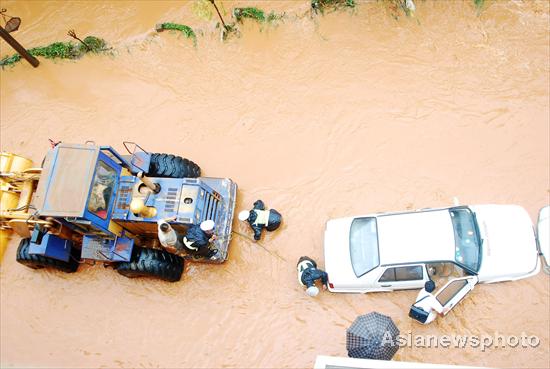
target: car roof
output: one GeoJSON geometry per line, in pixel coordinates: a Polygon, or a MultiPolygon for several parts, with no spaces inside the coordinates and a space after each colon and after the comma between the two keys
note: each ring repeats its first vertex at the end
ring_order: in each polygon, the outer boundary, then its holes
{"type": "Polygon", "coordinates": [[[377,223],[380,259],[380,265],[450,260],[454,260],[455,247],[454,232],[450,214],[448,209],[433,210],[383,215],[377,215],[377,223]]]}

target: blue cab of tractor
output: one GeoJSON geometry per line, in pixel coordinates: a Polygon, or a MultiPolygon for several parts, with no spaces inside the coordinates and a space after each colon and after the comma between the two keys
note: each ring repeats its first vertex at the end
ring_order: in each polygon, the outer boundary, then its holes
{"type": "Polygon", "coordinates": [[[200,177],[200,167],[191,161],[175,155],[145,152],[138,144],[124,142],[128,154],[122,155],[110,146],[98,146],[94,144],[74,144],[60,143],[49,151],[44,161],[42,172],[33,199],[34,217],[44,221],[45,226],[35,226],[30,239],[23,239],[17,257],[19,262],[31,267],[54,267],[66,271],[75,271],[82,261],[102,262],[112,266],[127,277],[151,276],[170,281],[179,280],[183,271],[185,255],[171,253],[162,248],[157,238],[157,220],[168,220],[177,233],[184,234],[189,226],[207,220],[214,220],[216,238],[214,246],[218,251],[216,257],[207,259],[197,258],[192,260],[213,263],[222,263],[227,259],[236,197],[237,185],[228,178],[200,177]]]}

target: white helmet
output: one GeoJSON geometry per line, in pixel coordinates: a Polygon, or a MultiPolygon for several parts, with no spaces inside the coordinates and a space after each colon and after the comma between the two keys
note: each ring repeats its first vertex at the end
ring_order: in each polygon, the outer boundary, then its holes
{"type": "Polygon", "coordinates": [[[215,228],[215,224],[213,220],[204,220],[200,225],[201,230],[202,230],[206,232],[211,231],[215,228]]]}
{"type": "Polygon", "coordinates": [[[246,210],[242,210],[238,215],[239,220],[244,221],[246,221],[250,215],[250,211],[246,210]]]}
{"type": "Polygon", "coordinates": [[[318,295],[319,291],[319,289],[315,286],[310,286],[312,287],[308,287],[306,290],[307,295],[311,296],[309,297],[314,297],[318,295]]]}

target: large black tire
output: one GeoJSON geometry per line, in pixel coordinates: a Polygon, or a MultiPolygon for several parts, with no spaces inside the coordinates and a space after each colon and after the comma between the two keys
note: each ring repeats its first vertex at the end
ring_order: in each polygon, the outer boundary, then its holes
{"type": "Polygon", "coordinates": [[[154,277],[166,281],[175,282],[180,280],[184,269],[184,260],[179,256],[167,252],[163,250],[144,248],[134,246],[131,262],[122,262],[118,264],[116,268],[119,273],[129,278],[142,277],[154,277]]]}
{"type": "Polygon", "coordinates": [[[71,257],[67,262],[39,255],[29,254],[30,240],[28,237],[20,241],[16,256],[16,261],[32,269],[51,268],[59,270],[68,273],[72,273],[77,271],[79,264],[79,250],[73,247],[71,251],[71,257]]]}
{"type": "Polygon", "coordinates": [[[190,160],[177,156],[169,154],[153,153],[151,156],[150,166],[147,175],[151,177],[174,178],[195,178],[200,177],[201,171],[199,166],[190,160]]]}

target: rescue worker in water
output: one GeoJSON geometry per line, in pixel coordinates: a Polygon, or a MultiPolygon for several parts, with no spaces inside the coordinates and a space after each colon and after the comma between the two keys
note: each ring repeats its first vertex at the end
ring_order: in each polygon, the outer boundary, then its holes
{"type": "Polygon", "coordinates": [[[282,217],[280,213],[274,209],[266,210],[265,205],[262,200],[258,200],[253,204],[253,208],[250,211],[246,210],[241,211],[238,216],[239,220],[248,222],[254,232],[254,240],[260,240],[261,236],[261,232],[264,228],[268,231],[273,231],[279,228],[282,220],[282,217]]]}
{"type": "Polygon", "coordinates": [[[315,285],[316,280],[320,280],[324,289],[327,290],[328,277],[327,273],[317,268],[317,263],[312,259],[306,256],[302,256],[298,261],[297,266],[298,276],[298,280],[301,285],[307,287],[306,292],[309,296],[314,297],[318,295],[319,289],[315,285]]]}

